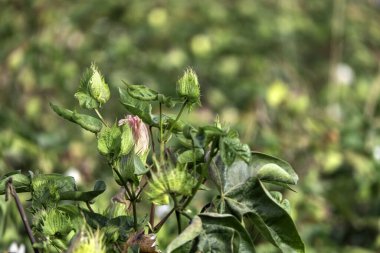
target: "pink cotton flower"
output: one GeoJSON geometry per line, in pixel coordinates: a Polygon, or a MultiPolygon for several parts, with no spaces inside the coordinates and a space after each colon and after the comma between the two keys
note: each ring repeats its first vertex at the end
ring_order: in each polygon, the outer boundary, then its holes
{"type": "Polygon", "coordinates": [[[148,130],[146,126],[138,116],[128,115],[125,118],[118,121],[118,126],[121,126],[127,124],[131,127],[135,143],[134,145],[134,149],[136,154],[141,155],[145,154],[149,149],[149,134],[148,130]]]}

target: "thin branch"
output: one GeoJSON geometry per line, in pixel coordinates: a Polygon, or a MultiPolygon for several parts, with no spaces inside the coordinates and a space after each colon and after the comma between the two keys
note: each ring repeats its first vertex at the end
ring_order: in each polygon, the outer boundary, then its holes
{"type": "MultiPolygon", "coordinates": [[[[36,242],[37,242],[34,237],[30,226],[25,212],[20,200],[15,190],[12,182],[12,178],[9,178],[7,182],[7,188],[14,199],[16,203],[17,207],[23,222],[25,228],[28,234],[30,240],[33,246],[36,242]]],[[[37,253],[39,253],[38,249],[34,248],[34,252],[37,253]]]]}
{"type": "Polygon", "coordinates": [[[154,233],[158,233],[158,232],[166,221],[175,210],[174,206],[165,217],[155,226],[153,230],[154,230],[154,233]]]}
{"type": "Polygon", "coordinates": [[[155,205],[153,202],[151,205],[150,211],[150,215],[149,222],[152,228],[154,227],[155,217],[155,205]]]}
{"type": "Polygon", "coordinates": [[[90,211],[90,212],[94,213],[94,211],[91,206],[89,202],[87,201],[85,202],[87,207],[90,211]]]}
{"type": "Polygon", "coordinates": [[[188,100],[184,100],[186,101],[183,103],[181,108],[176,118],[172,124],[169,130],[169,135],[170,133],[173,129],[177,121],[178,121],[182,114],[188,102],[188,100]]]}
{"type": "Polygon", "coordinates": [[[106,127],[109,127],[107,123],[106,123],[104,119],[98,110],[99,109],[94,109],[99,118],[106,127]]]}
{"type": "Polygon", "coordinates": [[[149,126],[149,131],[151,140],[152,152],[155,153],[155,148],[153,135],[152,126],[149,126]]]}

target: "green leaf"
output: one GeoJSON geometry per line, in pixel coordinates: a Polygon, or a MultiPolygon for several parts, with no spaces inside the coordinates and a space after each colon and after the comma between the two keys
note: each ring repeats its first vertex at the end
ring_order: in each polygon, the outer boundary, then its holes
{"type": "Polygon", "coordinates": [[[103,227],[107,225],[107,223],[109,220],[106,216],[93,212],[88,211],[84,209],[80,210],[83,214],[88,225],[95,229],[96,229],[99,227],[103,227]]]}
{"type": "Polygon", "coordinates": [[[99,152],[103,155],[112,155],[110,156],[118,155],[120,151],[121,140],[120,138],[122,133],[115,123],[112,127],[103,127],[97,136],[98,141],[97,145],[99,152]]]}
{"type": "Polygon", "coordinates": [[[51,206],[55,206],[59,202],[61,193],[69,191],[75,191],[76,189],[75,181],[73,177],[56,174],[41,174],[33,177],[31,182],[32,192],[32,203],[34,207],[44,206],[42,207],[51,206]]]}
{"type": "Polygon", "coordinates": [[[252,152],[252,161],[251,165],[253,169],[257,172],[257,176],[263,181],[273,183],[282,183],[296,185],[298,180],[298,176],[293,169],[289,163],[278,158],[265,154],[257,152],[252,152]]]}
{"type": "MultiPolygon", "coordinates": [[[[209,239],[210,237],[209,232],[211,231],[217,239],[218,241],[222,240],[223,241],[226,239],[221,236],[214,234],[216,229],[216,232],[220,226],[231,229],[234,234],[234,239],[237,238],[238,243],[237,248],[234,248],[232,244],[229,245],[230,248],[226,248],[226,251],[210,251],[213,252],[228,252],[229,249],[233,252],[246,253],[254,253],[255,249],[251,238],[246,230],[240,222],[233,216],[229,214],[205,213],[199,215],[200,219],[201,217],[203,227],[206,232],[206,236],[207,234],[209,239]]],[[[214,247],[215,242],[210,241],[209,246],[214,247]]]]}
{"type": "Polygon", "coordinates": [[[5,194],[7,185],[9,178],[12,178],[12,183],[14,187],[16,192],[20,193],[21,192],[29,192],[31,189],[30,185],[31,183],[30,177],[21,173],[21,171],[13,171],[4,175],[0,178],[0,195],[5,194]]]}
{"type": "Polygon", "coordinates": [[[151,126],[158,126],[157,122],[154,121],[153,118],[151,111],[152,111],[152,106],[148,103],[144,101],[140,101],[134,98],[130,95],[126,89],[124,89],[120,88],[119,90],[121,102],[131,114],[135,115],[142,119],[144,123],[145,123],[151,126]]]}
{"type": "Polygon", "coordinates": [[[80,106],[83,108],[90,109],[94,109],[99,108],[100,105],[99,104],[96,99],[93,98],[90,94],[80,91],[79,91],[75,93],[74,96],[78,101],[80,106]]]}
{"type": "MultiPolygon", "coordinates": [[[[123,156],[122,156],[117,164],[116,168],[120,175],[122,179],[126,182],[132,182],[136,184],[138,184],[139,183],[138,178],[135,173],[135,165],[134,152],[132,152],[127,155],[123,156]]],[[[119,175],[118,175],[114,172],[113,171],[114,178],[117,183],[121,186],[123,186],[123,182],[120,180],[119,175]]]]}
{"type": "MultiPolygon", "coordinates": [[[[122,156],[118,164],[117,169],[124,181],[133,182],[138,185],[139,181],[139,180],[137,176],[145,174],[149,171],[149,167],[148,169],[141,160],[141,158],[132,150],[128,155],[122,156]]],[[[114,177],[117,183],[122,186],[123,185],[118,176],[115,173],[114,177]]]]}
{"type": "Polygon", "coordinates": [[[200,235],[203,229],[202,228],[202,219],[197,216],[195,216],[192,220],[190,225],[179,235],[169,244],[166,250],[167,253],[170,253],[177,249],[179,249],[185,245],[187,243],[193,240],[198,236],[200,235]]]}
{"type": "Polygon", "coordinates": [[[254,176],[254,171],[245,162],[240,160],[236,160],[232,165],[228,166],[227,167],[220,157],[217,157],[213,162],[209,168],[209,172],[210,178],[215,184],[218,188],[220,193],[226,192],[234,186],[245,183],[249,179],[254,176]]]}
{"type": "Polygon", "coordinates": [[[127,87],[127,91],[131,97],[138,100],[147,101],[154,101],[158,99],[158,93],[155,91],[143,85],[135,85],[127,84],[127,83],[123,81],[123,82],[127,87]]]}
{"type": "Polygon", "coordinates": [[[243,184],[240,184],[230,189],[224,196],[225,201],[229,209],[235,215],[239,218],[252,222],[257,230],[273,244],[286,252],[290,251],[304,253],[304,245],[288,212],[280,205],[276,201],[264,187],[258,178],[253,177],[243,184]]]}
{"type": "Polygon", "coordinates": [[[97,180],[94,186],[94,190],[92,191],[83,192],[79,191],[68,191],[60,193],[60,200],[68,200],[83,201],[88,202],[92,200],[102,193],[106,190],[106,186],[105,182],[101,180],[97,180]]]}
{"type": "Polygon", "coordinates": [[[289,184],[294,184],[294,181],[291,175],[286,171],[282,168],[276,164],[272,163],[267,163],[269,164],[266,164],[260,168],[257,174],[257,177],[261,180],[267,182],[277,182],[289,184]]]}
{"type": "Polygon", "coordinates": [[[204,150],[200,148],[195,148],[193,152],[193,150],[187,150],[179,155],[177,159],[179,163],[183,164],[188,163],[190,163],[194,162],[194,154],[195,156],[196,161],[197,161],[202,158],[203,158],[204,152],[204,150]]]}
{"type": "Polygon", "coordinates": [[[91,116],[74,112],[73,115],[73,121],[79,125],[84,129],[94,133],[98,133],[102,128],[102,122],[98,119],[91,116]]]}
{"type": "Polygon", "coordinates": [[[134,174],[137,175],[141,175],[146,174],[149,170],[143,163],[139,156],[137,154],[133,154],[134,166],[134,174]]]}
{"type": "Polygon", "coordinates": [[[98,119],[88,115],[82,114],[77,113],[72,111],[53,104],[54,103],[50,103],[51,108],[60,116],[63,118],[79,125],[86,130],[96,133],[100,131],[102,127],[102,122],[98,119]]]}
{"type": "Polygon", "coordinates": [[[52,103],[50,103],[50,106],[56,114],[60,116],[65,119],[75,123],[75,121],[73,119],[73,111],[66,109],[62,107],[56,105],[52,103]]]}
{"type": "Polygon", "coordinates": [[[233,137],[235,138],[225,137],[220,139],[220,152],[224,163],[229,166],[230,165],[235,161],[236,157],[237,157],[241,159],[247,163],[249,163],[251,158],[251,152],[249,147],[247,144],[243,144],[241,143],[239,138],[233,137]]]}
{"type": "Polygon", "coordinates": [[[182,103],[183,101],[181,99],[177,99],[163,95],[164,94],[158,94],[157,99],[160,103],[164,104],[167,108],[171,108],[175,107],[178,103],[182,103]]]}
{"type": "Polygon", "coordinates": [[[91,65],[92,75],[89,81],[88,86],[91,96],[98,102],[102,105],[103,104],[104,104],[109,100],[110,96],[110,91],[108,86],[105,82],[103,77],[94,63],[91,65]]]}

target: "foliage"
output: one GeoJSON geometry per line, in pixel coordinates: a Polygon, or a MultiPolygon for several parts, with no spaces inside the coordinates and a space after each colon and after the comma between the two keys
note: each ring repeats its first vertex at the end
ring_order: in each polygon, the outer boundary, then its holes
{"type": "MultiPolygon", "coordinates": [[[[284,194],[292,203],[292,216],[296,221],[308,252],[380,252],[379,222],[380,202],[379,123],[379,78],[378,57],[380,37],[377,27],[380,17],[378,0],[358,1],[337,0],[333,1],[306,0],[286,1],[261,0],[255,1],[235,0],[186,1],[182,0],[154,1],[75,1],[56,2],[44,0],[33,1],[5,0],[0,2],[0,136],[0,175],[20,169],[27,177],[29,169],[36,174],[54,172],[81,175],[76,181],[77,186],[91,190],[95,179],[101,177],[106,181],[108,188],[98,199],[92,208],[102,210],[110,199],[113,185],[108,182],[112,176],[98,152],[92,133],[69,124],[62,128],[62,121],[57,120],[45,101],[52,96],[61,104],[73,105],[77,99],[70,95],[77,92],[81,71],[94,60],[107,74],[106,80],[113,95],[122,85],[121,79],[128,83],[143,83],[172,97],[175,93],[174,84],[178,79],[178,73],[187,66],[193,66],[202,81],[201,92],[202,108],[184,117],[192,123],[201,124],[212,122],[214,114],[219,114],[221,120],[239,130],[242,140],[255,150],[281,156],[295,168],[302,179],[294,189],[298,194],[284,194]]],[[[25,233],[14,204],[0,200],[1,217],[6,217],[0,227],[0,248],[5,249],[14,241],[28,245],[27,238],[18,236],[25,233]]],[[[117,103],[109,103],[101,108],[110,123],[121,117],[124,111],[117,103]]],[[[259,235],[255,241],[258,252],[276,252],[259,235]]],[[[168,243],[166,233],[173,233],[170,219],[168,227],[164,227],[159,238],[162,246],[168,243]]],[[[201,194],[197,202],[196,207],[209,199],[201,194]]],[[[20,198],[28,205],[29,194],[20,194],[20,198]]],[[[172,100],[166,98],[165,103],[174,104],[172,100]]]]}
{"type": "MultiPolygon", "coordinates": [[[[123,204],[124,208],[118,214],[95,212],[91,207],[97,196],[105,192],[106,186],[104,181],[97,181],[92,191],[79,191],[73,177],[56,174],[32,174],[10,173],[2,177],[0,183],[0,193],[11,191],[17,202],[17,192],[30,192],[32,201],[30,209],[33,218],[32,229],[36,240],[32,247],[50,252],[60,252],[66,250],[70,252],[115,252],[136,252],[160,252],[159,246],[155,240],[156,236],[171,214],[175,213],[179,234],[168,247],[167,251],[194,252],[255,252],[254,239],[257,232],[263,235],[271,243],[282,251],[305,252],[304,245],[283,200],[273,198],[270,192],[272,186],[263,182],[285,186],[297,184],[298,177],[290,165],[282,160],[260,153],[251,153],[248,146],[240,142],[237,132],[223,126],[218,122],[212,125],[197,127],[184,123],[177,125],[185,108],[199,105],[199,85],[195,72],[188,69],[177,83],[178,96],[172,99],[181,107],[175,119],[165,114],[164,108],[173,106],[164,102],[170,98],[144,86],[127,84],[120,92],[122,105],[128,104],[127,109],[132,114],[112,125],[105,121],[97,107],[84,107],[87,111],[81,115],[51,103],[52,109],[61,117],[95,134],[98,150],[107,162],[109,169],[113,171],[114,179],[122,188],[117,201],[123,204]],[[217,190],[212,200],[198,213],[190,217],[185,211],[200,189],[208,189],[203,185],[210,180],[215,184],[209,186],[217,190]],[[157,225],[154,220],[154,213],[151,212],[149,222],[142,218],[145,214],[136,207],[146,200],[153,208],[157,205],[172,204],[172,209],[157,225]],[[182,217],[190,220],[190,226],[182,232],[182,217]],[[157,115],[151,113],[154,107],[160,108],[157,115]],[[92,109],[99,119],[89,116],[92,109]],[[86,202],[87,208],[80,207],[79,202],[86,202]],[[127,100],[126,93],[131,97],[132,101],[127,100]],[[128,211],[128,206],[132,206],[132,211],[128,211]]],[[[92,64],[91,68],[86,73],[92,72],[92,76],[84,75],[79,87],[96,87],[96,92],[86,94],[101,105],[105,105],[109,97],[109,89],[96,66],[92,64]],[[102,85],[90,86],[99,81],[102,85]]],[[[87,103],[78,99],[81,106],[87,103]]]]}

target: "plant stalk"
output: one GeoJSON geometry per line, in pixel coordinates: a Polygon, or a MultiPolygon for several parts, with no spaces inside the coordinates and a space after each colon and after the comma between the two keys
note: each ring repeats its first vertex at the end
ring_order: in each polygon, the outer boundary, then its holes
{"type": "Polygon", "coordinates": [[[154,233],[158,233],[161,228],[166,221],[175,210],[174,206],[165,217],[154,227],[153,231],[154,233]]]}
{"type": "Polygon", "coordinates": [[[103,124],[107,127],[109,127],[107,123],[106,123],[104,119],[98,110],[99,109],[94,108],[96,109],[94,109],[99,118],[103,124]]]}
{"type": "Polygon", "coordinates": [[[160,129],[160,134],[159,138],[160,144],[160,165],[163,166],[164,164],[164,154],[165,144],[163,140],[163,128],[162,111],[162,103],[160,103],[159,106],[159,111],[160,117],[159,121],[160,129]]]}
{"type": "MultiPolygon", "coordinates": [[[[13,185],[12,178],[8,178],[10,179],[7,182],[7,188],[8,188],[10,193],[14,199],[16,203],[17,207],[23,222],[25,228],[28,234],[30,240],[32,244],[32,247],[36,242],[36,241],[34,237],[30,226],[25,212],[20,200],[15,190],[13,185]]],[[[39,253],[39,250],[34,248],[34,252],[37,253],[39,253]]]]}
{"type": "Polygon", "coordinates": [[[184,103],[183,103],[179,112],[177,115],[176,119],[174,121],[171,126],[169,130],[169,134],[172,131],[176,123],[180,118],[188,102],[187,98],[184,103]]]}
{"type": "Polygon", "coordinates": [[[181,217],[180,212],[178,209],[178,204],[176,196],[172,196],[172,197],[174,201],[174,205],[176,218],[177,224],[178,233],[179,235],[182,231],[181,217]]]}
{"type": "MultiPolygon", "coordinates": [[[[185,203],[182,205],[181,210],[185,209],[190,203],[192,201],[196,194],[199,189],[199,188],[205,179],[206,178],[202,175],[199,179],[199,180],[192,193],[193,193],[190,197],[186,199],[185,203]]],[[[208,169],[211,164],[212,160],[216,154],[215,155],[214,150],[216,147],[216,143],[217,142],[213,141],[210,152],[210,156],[206,166],[208,169]]]]}

